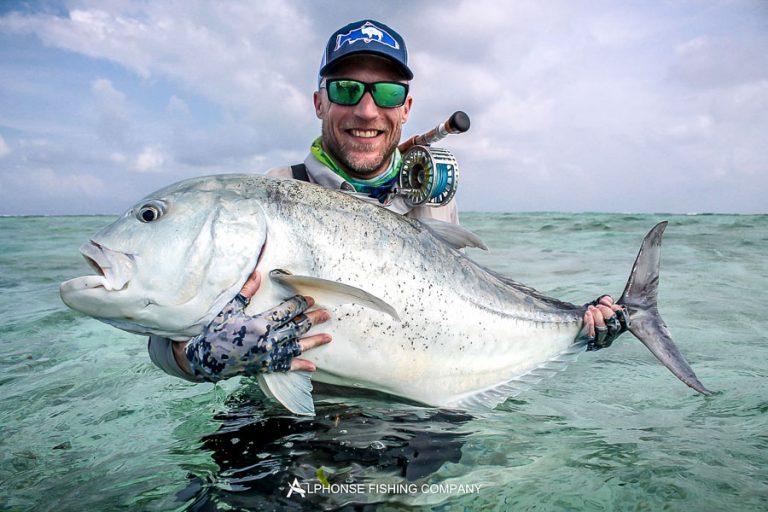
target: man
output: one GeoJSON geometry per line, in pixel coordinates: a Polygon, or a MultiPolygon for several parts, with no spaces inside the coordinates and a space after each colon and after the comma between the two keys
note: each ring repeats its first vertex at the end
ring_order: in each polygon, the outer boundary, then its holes
{"type": "MultiPolygon", "coordinates": [[[[408,81],[414,77],[408,65],[405,42],[400,35],[388,26],[373,20],[361,20],[335,31],[326,45],[318,76],[318,89],[314,94],[315,115],[322,121],[321,137],[314,141],[303,164],[272,169],[267,173],[273,177],[301,179],[328,188],[357,193],[393,211],[416,219],[434,219],[458,224],[458,211],[454,201],[439,207],[424,206],[411,208],[400,198],[384,202],[397,179],[401,158],[397,147],[414,99],[408,94],[408,81]]],[[[242,374],[251,375],[261,372],[297,370],[315,371],[313,363],[298,357],[302,352],[331,341],[329,334],[319,334],[301,338],[312,326],[326,321],[330,315],[324,310],[303,313],[314,304],[311,298],[297,296],[275,308],[254,317],[247,316],[243,310],[260,285],[260,276],[255,271],[238,295],[206,329],[201,335],[186,342],[175,342],[154,336],[149,339],[149,352],[153,361],[169,374],[192,381],[215,381],[242,374]]],[[[593,348],[607,347],[624,328],[615,312],[621,310],[607,295],[592,304],[585,315],[585,323],[594,339],[593,348]]],[[[621,320],[626,322],[626,316],[620,311],[621,320]]]]}
{"type": "MultiPolygon", "coordinates": [[[[304,161],[308,181],[329,188],[362,193],[374,198],[379,198],[390,192],[397,178],[401,157],[397,147],[400,141],[403,126],[408,120],[413,99],[408,94],[408,81],[414,77],[407,64],[407,51],[404,41],[398,33],[385,25],[372,20],[364,20],[342,27],[330,37],[324,52],[318,76],[318,89],[314,94],[315,115],[322,121],[322,134],[312,145],[310,153],[304,161]]],[[[454,200],[441,207],[408,207],[401,197],[396,197],[386,208],[413,218],[435,219],[458,224],[458,212],[454,200]]],[[[290,167],[271,169],[267,175],[286,178],[296,177],[290,167]]]]}

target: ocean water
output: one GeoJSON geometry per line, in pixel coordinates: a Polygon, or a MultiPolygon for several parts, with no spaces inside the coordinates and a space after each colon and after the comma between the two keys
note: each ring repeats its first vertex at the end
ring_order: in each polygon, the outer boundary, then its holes
{"type": "Polygon", "coordinates": [[[393,510],[740,510],[768,510],[768,323],[764,306],[768,284],[768,216],[694,215],[517,214],[463,214],[463,223],[487,241],[491,252],[472,251],[471,256],[488,266],[560,299],[583,303],[603,293],[620,294],[644,233],[660,220],[669,220],[662,256],[659,306],[676,342],[713,396],[701,397],[678,381],[631,335],[622,336],[610,349],[584,354],[565,371],[488,412],[470,414],[403,404],[379,396],[318,393],[318,417],[296,419],[268,401],[250,379],[235,379],[216,386],[188,384],[167,376],[150,364],[144,340],[68,310],[58,299],[58,282],[89,272],[76,249],[110,217],[0,217],[0,510],[26,511],[67,510],[393,510]],[[313,491],[303,495],[290,489],[294,480],[313,491]]]}

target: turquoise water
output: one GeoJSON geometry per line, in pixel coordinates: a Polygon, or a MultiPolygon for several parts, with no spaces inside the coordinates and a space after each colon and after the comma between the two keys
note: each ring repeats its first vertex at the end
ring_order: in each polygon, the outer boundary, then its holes
{"type": "Polygon", "coordinates": [[[0,218],[0,510],[190,510],[353,509],[356,504],[378,504],[382,510],[768,510],[768,326],[764,305],[768,283],[768,216],[553,214],[465,214],[462,222],[488,242],[492,252],[471,254],[484,264],[558,298],[583,303],[606,291],[619,296],[643,235],[659,220],[669,219],[662,257],[660,309],[677,343],[707,387],[718,392],[710,398],[694,394],[660,365],[640,343],[627,334],[608,350],[585,354],[564,372],[487,413],[472,415],[395,403],[379,397],[319,395],[317,418],[295,419],[265,400],[253,382],[243,378],[218,385],[192,385],[168,377],[149,363],[145,340],[72,312],[58,300],[57,283],[88,272],[76,248],[111,219],[107,217],[0,218]],[[286,496],[294,479],[304,483],[328,481],[333,492],[286,496]]]}

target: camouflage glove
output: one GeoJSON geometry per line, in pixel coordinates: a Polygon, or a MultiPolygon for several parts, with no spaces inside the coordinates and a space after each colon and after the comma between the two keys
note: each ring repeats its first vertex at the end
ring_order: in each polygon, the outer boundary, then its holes
{"type": "MultiPolygon", "coordinates": [[[[605,320],[605,326],[595,326],[595,336],[590,338],[587,343],[586,351],[594,351],[609,347],[619,336],[628,330],[631,324],[628,311],[626,307],[622,305],[622,309],[614,311],[614,315],[605,320]]],[[[601,299],[605,296],[602,296],[589,303],[584,306],[598,306],[601,299]]]]}
{"type": "Polygon", "coordinates": [[[190,340],[185,349],[186,357],[195,376],[213,382],[239,375],[243,375],[290,370],[292,358],[301,354],[299,338],[311,328],[311,321],[303,314],[308,305],[304,297],[299,295],[295,296],[272,309],[252,317],[245,314],[244,309],[249,301],[239,293],[206,328],[202,334],[190,340]]]}

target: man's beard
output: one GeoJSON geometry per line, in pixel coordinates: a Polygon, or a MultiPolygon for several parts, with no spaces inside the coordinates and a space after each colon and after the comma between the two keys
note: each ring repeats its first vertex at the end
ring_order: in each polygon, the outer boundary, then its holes
{"type": "MultiPolygon", "coordinates": [[[[349,156],[350,152],[347,150],[355,143],[341,143],[336,139],[325,121],[322,124],[322,141],[325,148],[337,162],[356,175],[368,178],[374,177],[380,170],[383,165],[388,162],[394,152],[400,137],[400,133],[396,133],[388,147],[385,147],[373,158],[367,155],[357,161],[353,161],[349,156]]],[[[355,145],[355,149],[365,149],[365,144],[355,145]]]]}

